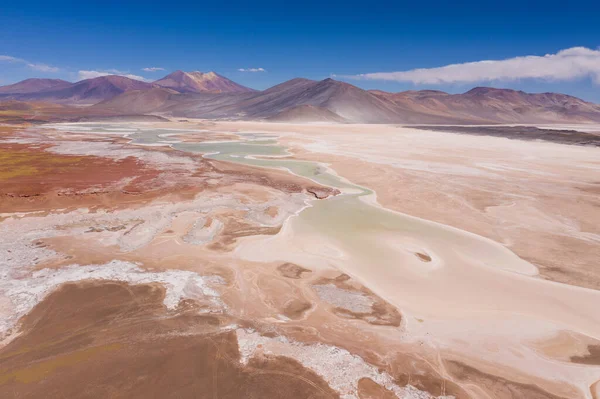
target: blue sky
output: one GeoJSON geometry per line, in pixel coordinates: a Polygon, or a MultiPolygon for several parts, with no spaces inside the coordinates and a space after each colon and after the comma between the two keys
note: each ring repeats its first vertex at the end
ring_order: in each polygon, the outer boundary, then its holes
{"type": "MultiPolygon", "coordinates": [[[[569,3],[553,1],[453,2],[431,0],[407,2],[302,1],[290,5],[283,1],[217,1],[188,4],[174,1],[157,4],[150,2],[65,2],[59,1],[3,2],[0,8],[0,58],[0,84],[7,84],[30,77],[55,77],[74,81],[85,75],[79,71],[97,72],[118,71],[152,80],[176,69],[214,71],[253,88],[262,89],[295,77],[322,79],[333,75],[364,88],[375,88],[392,91],[430,88],[459,93],[480,85],[521,89],[527,91],[560,91],[600,103],[600,66],[595,69],[600,56],[595,54],[600,46],[600,3],[569,3]],[[457,79],[446,74],[442,83],[381,79],[373,73],[403,72],[485,60],[502,60],[517,57],[555,54],[574,47],[584,47],[592,53],[577,54],[578,69],[583,61],[587,69],[577,76],[554,76],[552,72],[540,72],[541,77],[485,78],[479,81],[457,79]],[[240,72],[251,68],[263,68],[267,72],[240,72]],[[148,67],[161,67],[165,71],[145,72],[148,67]]],[[[561,58],[549,65],[532,63],[532,69],[563,68],[574,60],[561,58]]],[[[428,74],[445,74],[445,70],[432,70],[428,74]]],[[[470,70],[460,67],[460,72],[468,74],[470,70]]],[[[504,69],[504,64],[497,64],[498,69],[504,69]]]]}

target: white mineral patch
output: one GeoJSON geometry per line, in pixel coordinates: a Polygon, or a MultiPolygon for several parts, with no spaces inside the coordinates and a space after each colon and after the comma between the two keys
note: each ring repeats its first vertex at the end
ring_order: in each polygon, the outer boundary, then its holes
{"type": "Polygon", "coordinates": [[[196,220],[191,228],[183,238],[184,242],[194,245],[203,245],[212,241],[219,232],[223,229],[224,225],[220,220],[213,218],[209,221],[206,217],[201,217],[196,220]]]}
{"type": "Polygon", "coordinates": [[[249,210],[247,215],[247,219],[252,220],[264,226],[278,226],[280,225],[291,216],[296,214],[306,207],[306,194],[292,194],[284,198],[278,198],[271,201],[267,204],[263,204],[262,206],[256,206],[249,210]],[[267,211],[269,207],[277,207],[277,214],[274,216],[269,215],[267,211]]]}
{"type": "Polygon", "coordinates": [[[307,345],[292,341],[280,336],[272,338],[263,336],[252,330],[237,329],[236,332],[242,363],[247,364],[251,357],[258,353],[270,355],[291,357],[296,360],[322,377],[329,385],[333,389],[340,393],[341,397],[345,399],[358,399],[358,381],[362,378],[369,378],[391,391],[399,398],[408,399],[430,399],[434,397],[411,386],[400,387],[393,382],[393,378],[389,374],[380,372],[377,368],[367,363],[360,357],[338,347],[322,344],[307,345]]]}
{"type": "MultiPolygon", "coordinates": [[[[163,282],[168,290],[165,303],[172,308],[184,297],[188,298],[205,297],[217,299],[214,292],[209,290],[207,277],[184,271],[172,271],[161,273],[144,272],[131,263],[115,262],[102,266],[72,266],[63,269],[32,272],[34,266],[66,255],[57,253],[45,247],[43,240],[55,237],[73,237],[88,238],[100,246],[119,246],[124,253],[142,248],[167,229],[178,215],[188,213],[202,217],[217,209],[229,209],[249,212],[256,208],[262,210],[271,203],[240,202],[237,194],[204,193],[193,200],[175,203],[156,202],[146,206],[109,212],[102,210],[91,212],[85,208],[63,213],[58,212],[42,215],[17,213],[4,215],[5,219],[0,222],[0,336],[6,335],[19,319],[34,307],[48,292],[64,282],[88,279],[110,279],[134,283],[163,282]]],[[[195,239],[208,239],[223,226],[214,218],[209,232],[195,231],[195,239]]],[[[285,202],[275,195],[273,201],[285,202]]],[[[297,208],[306,206],[298,201],[297,208]]]]}
{"type": "Polygon", "coordinates": [[[131,229],[118,238],[119,245],[124,252],[128,252],[143,247],[151,242],[155,236],[168,228],[172,221],[172,214],[163,212],[159,210],[153,210],[146,215],[143,221],[141,221],[131,229]]]}
{"type": "Polygon", "coordinates": [[[437,174],[465,176],[477,176],[500,177],[495,174],[471,167],[445,163],[410,159],[400,159],[396,157],[385,156],[375,150],[368,147],[362,147],[360,152],[346,147],[342,147],[338,146],[333,143],[318,142],[314,142],[300,145],[308,151],[326,153],[345,156],[352,156],[371,163],[390,165],[397,168],[428,172],[437,174]]]}
{"type": "MultiPolygon", "coordinates": [[[[271,203],[259,203],[243,204],[230,194],[224,195],[218,194],[212,195],[204,194],[193,200],[176,203],[159,203],[135,209],[127,209],[110,212],[99,211],[92,213],[85,208],[66,213],[54,213],[43,216],[20,217],[15,215],[0,222],[0,267],[15,270],[25,269],[56,256],[56,253],[34,243],[38,240],[51,237],[81,235],[96,239],[104,245],[118,245],[122,251],[127,252],[141,248],[151,242],[156,235],[166,230],[177,215],[184,212],[190,212],[202,215],[215,209],[222,208],[247,211],[255,213],[255,208],[262,210],[271,203]]],[[[294,208],[289,208],[289,214],[306,206],[298,200],[294,208]]],[[[219,222],[214,219],[215,229],[219,228],[219,222]]],[[[277,204],[284,199],[275,199],[277,204]]],[[[208,239],[212,231],[204,238],[208,239]]]]}
{"type": "Polygon", "coordinates": [[[170,170],[177,169],[194,170],[198,167],[193,159],[186,157],[166,154],[166,153],[154,151],[148,151],[138,148],[128,148],[108,142],[92,142],[88,141],[82,142],[66,141],[64,142],[53,142],[54,146],[48,149],[48,151],[65,155],[80,155],[106,157],[114,159],[124,159],[130,157],[134,157],[159,169],[170,170]]]}
{"type": "Polygon", "coordinates": [[[325,285],[313,285],[312,287],[318,295],[320,299],[334,306],[349,310],[350,311],[358,313],[368,313],[372,312],[372,306],[374,303],[373,299],[360,292],[355,292],[346,290],[339,288],[332,284],[327,284],[325,285]]]}
{"type": "Polygon", "coordinates": [[[21,317],[26,314],[47,295],[63,283],[94,279],[120,281],[135,284],[158,283],[163,284],[166,289],[164,304],[170,309],[175,309],[182,299],[201,299],[208,300],[214,310],[222,310],[226,308],[221,300],[217,291],[210,286],[222,284],[222,279],[214,276],[202,276],[191,271],[171,270],[160,272],[153,272],[145,271],[133,263],[114,260],[106,264],[85,266],[73,265],[59,269],[45,269],[34,272],[21,278],[15,278],[4,270],[0,270],[0,303],[2,307],[0,311],[0,338],[8,333],[21,317]]]}

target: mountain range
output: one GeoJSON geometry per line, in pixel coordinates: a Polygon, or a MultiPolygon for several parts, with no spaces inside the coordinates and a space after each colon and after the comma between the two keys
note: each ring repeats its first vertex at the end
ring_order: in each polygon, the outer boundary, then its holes
{"type": "Polygon", "coordinates": [[[166,88],[170,88],[179,92],[184,93],[188,92],[195,93],[207,92],[218,93],[235,93],[252,92],[254,90],[236,83],[214,72],[203,73],[198,71],[186,72],[178,70],[153,83],[157,85],[166,88]]]}
{"type": "Polygon", "coordinates": [[[263,91],[257,91],[241,85],[214,72],[190,72],[176,71],[151,83],[114,75],[103,76],[74,83],[56,79],[30,79],[0,88],[0,100],[32,101],[71,105],[90,105],[89,112],[107,114],[156,114],[168,116],[216,119],[253,119],[286,122],[390,123],[441,124],[539,123],[575,123],[600,122],[600,106],[568,95],[553,93],[532,94],[514,90],[478,87],[461,94],[453,94],[432,90],[408,91],[393,93],[376,90],[365,90],[347,83],[328,78],[320,81],[298,78],[287,81],[263,91]]]}

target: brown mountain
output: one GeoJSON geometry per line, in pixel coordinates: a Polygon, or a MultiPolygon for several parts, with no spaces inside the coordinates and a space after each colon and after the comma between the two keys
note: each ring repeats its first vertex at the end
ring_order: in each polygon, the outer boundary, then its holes
{"type": "Polygon", "coordinates": [[[340,120],[357,123],[466,123],[471,120],[444,115],[441,116],[400,107],[385,96],[380,96],[347,83],[329,79],[319,81],[297,78],[283,83],[261,92],[251,93],[242,93],[235,96],[229,95],[175,98],[175,102],[166,107],[157,110],[176,116],[237,119],[255,119],[274,118],[285,111],[294,109],[301,106],[310,106],[315,108],[299,108],[295,113],[302,112],[305,120],[309,114],[320,120],[323,112],[317,113],[315,109],[330,111],[329,119],[334,116],[340,120]]]}
{"type": "Polygon", "coordinates": [[[328,79],[319,81],[297,78],[275,86],[262,92],[196,96],[190,96],[178,99],[178,103],[170,105],[162,110],[176,116],[237,119],[262,119],[272,117],[286,110],[305,105],[327,110],[341,119],[356,122],[374,123],[393,122],[394,113],[389,108],[387,103],[366,91],[345,83],[328,79]]]}
{"type": "Polygon", "coordinates": [[[70,84],[63,81],[31,80],[0,88],[0,98],[33,101],[44,101],[68,104],[96,104],[95,109],[125,114],[158,113],[163,115],[220,119],[251,119],[317,121],[341,121],[353,123],[455,124],[534,123],[573,123],[600,122],[600,106],[571,96],[553,93],[532,94],[514,90],[479,87],[462,94],[451,94],[433,90],[411,91],[392,93],[376,90],[367,91],[347,83],[329,79],[318,81],[299,78],[288,81],[259,92],[246,88],[215,73],[187,72],[177,71],[152,84],[117,76],[106,76],[70,84]]]}
{"type": "MultiPolygon", "coordinates": [[[[374,95],[393,103],[400,109],[410,112],[425,114],[443,119],[448,118],[456,118],[475,123],[547,123],[570,122],[595,122],[600,121],[600,106],[568,95],[553,93],[532,94],[514,90],[483,87],[478,87],[462,94],[449,94],[444,92],[429,90],[392,93],[377,91],[371,91],[374,95]]],[[[413,123],[422,123],[417,120],[413,123]]]]}
{"type": "Polygon", "coordinates": [[[150,113],[165,106],[173,95],[179,94],[176,90],[159,87],[155,87],[145,90],[136,90],[128,91],[118,96],[101,102],[93,106],[94,109],[102,109],[117,112],[123,112],[131,114],[143,114],[150,113]]]}
{"type": "Polygon", "coordinates": [[[436,90],[411,91],[392,93],[374,90],[367,91],[347,83],[328,79],[319,81],[297,78],[272,87],[262,92],[203,93],[161,94],[153,91],[139,94],[128,93],[98,105],[112,109],[139,110],[163,113],[167,115],[219,119],[263,119],[272,120],[331,121],[336,120],[357,123],[453,124],[536,123],[581,122],[600,121],[600,106],[570,96],[552,93],[532,94],[507,89],[476,88],[466,93],[453,95],[436,90]],[[143,109],[133,102],[143,102],[143,109]]]}
{"type": "Polygon", "coordinates": [[[252,92],[254,90],[236,83],[214,72],[203,73],[198,71],[186,72],[178,70],[154,82],[158,86],[172,89],[182,93],[200,93],[204,92],[223,93],[233,93],[252,92]]]}
{"type": "Polygon", "coordinates": [[[239,104],[247,115],[253,118],[259,117],[270,117],[290,108],[303,105],[308,105],[328,110],[346,120],[355,122],[374,123],[385,123],[394,121],[394,113],[387,103],[366,91],[346,83],[328,79],[320,81],[315,81],[304,79],[295,79],[271,88],[253,98],[239,104]]]}
{"type": "Polygon", "coordinates": [[[12,94],[17,95],[29,93],[33,93],[53,89],[60,89],[68,87],[73,83],[58,79],[46,79],[30,78],[32,79],[27,79],[14,84],[0,87],[0,94],[8,95],[12,94]]]}
{"type": "Polygon", "coordinates": [[[68,87],[61,90],[44,91],[38,99],[43,99],[47,101],[52,101],[66,103],[93,104],[116,96],[123,93],[134,90],[144,90],[151,89],[154,85],[147,83],[121,76],[113,75],[109,75],[80,81],[68,87]]]}
{"type": "Polygon", "coordinates": [[[1,94],[0,97],[25,101],[43,101],[64,104],[94,104],[104,100],[112,98],[127,91],[136,90],[147,90],[154,87],[152,84],[116,75],[109,75],[84,80],[74,83],[63,84],[38,91],[34,91],[21,93],[9,93],[1,94]]]}
{"type": "Polygon", "coordinates": [[[344,123],[346,120],[326,108],[317,107],[310,105],[299,105],[284,110],[273,116],[265,119],[270,121],[277,122],[303,123],[312,122],[327,122],[344,123]]]}

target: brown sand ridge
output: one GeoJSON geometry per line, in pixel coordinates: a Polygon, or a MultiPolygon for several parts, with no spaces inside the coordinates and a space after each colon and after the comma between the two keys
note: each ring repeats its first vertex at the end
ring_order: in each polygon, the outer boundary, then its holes
{"type": "Polygon", "coordinates": [[[84,282],[77,284],[67,284],[49,296],[23,319],[21,336],[0,350],[0,397],[44,397],[51,398],[74,397],[131,397],[260,398],[335,398],[340,397],[320,377],[291,358],[265,356],[251,359],[246,366],[241,366],[235,333],[223,328],[229,322],[225,316],[199,315],[193,307],[180,309],[173,313],[167,313],[162,304],[164,289],[155,285],[130,285],[114,282],[84,282]]]}
{"type": "Polygon", "coordinates": [[[510,398],[537,399],[566,399],[565,397],[559,396],[546,391],[533,384],[525,384],[506,380],[500,377],[490,375],[459,362],[455,361],[447,361],[446,366],[450,374],[454,376],[460,383],[470,383],[475,385],[484,391],[488,395],[495,398],[505,397],[510,398]]]}
{"type": "Polygon", "coordinates": [[[572,356],[571,359],[572,362],[582,364],[596,365],[600,365],[600,345],[588,345],[588,354],[581,356],[572,356]]]}
{"type": "Polygon", "coordinates": [[[309,273],[312,271],[303,267],[292,263],[287,262],[277,267],[277,269],[281,274],[281,275],[285,277],[295,279],[301,279],[304,273],[309,273]]]}
{"type": "Polygon", "coordinates": [[[364,378],[359,381],[358,388],[358,394],[360,399],[395,399],[396,395],[392,392],[388,390],[369,378],[364,378]]]}

